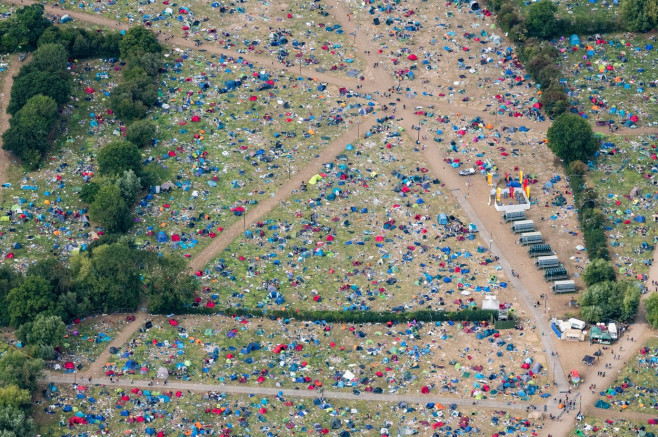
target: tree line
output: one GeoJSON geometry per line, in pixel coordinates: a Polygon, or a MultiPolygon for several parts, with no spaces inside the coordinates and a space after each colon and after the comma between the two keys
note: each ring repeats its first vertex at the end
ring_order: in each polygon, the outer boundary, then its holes
{"type": "Polygon", "coordinates": [[[552,0],[540,0],[521,10],[518,2],[507,0],[487,0],[487,6],[497,14],[497,20],[501,26],[515,42],[520,43],[532,38],[548,40],[565,35],[607,33],[627,31],[632,32],[645,32],[655,28],[658,23],[658,2],[654,0],[622,0],[619,15],[603,16],[599,14],[576,15],[566,18],[558,15],[558,7],[552,0]]]}

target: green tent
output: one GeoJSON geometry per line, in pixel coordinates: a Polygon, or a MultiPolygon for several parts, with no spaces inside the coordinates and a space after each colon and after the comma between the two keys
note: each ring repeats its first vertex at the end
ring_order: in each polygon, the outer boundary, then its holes
{"type": "Polygon", "coordinates": [[[596,408],[607,409],[611,408],[610,407],[610,404],[602,400],[598,400],[595,405],[596,408]]]}

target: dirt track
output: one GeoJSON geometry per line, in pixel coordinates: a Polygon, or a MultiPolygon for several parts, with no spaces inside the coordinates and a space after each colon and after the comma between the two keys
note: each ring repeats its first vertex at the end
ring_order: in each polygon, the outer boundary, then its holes
{"type": "MultiPolygon", "coordinates": [[[[18,60],[18,54],[11,56],[10,64],[9,67],[5,73],[5,77],[2,86],[2,94],[0,94],[0,184],[7,182],[7,173],[11,161],[15,159],[12,154],[2,149],[2,139],[1,135],[9,128],[9,121],[11,117],[6,111],[6,108],[8,104],[14,77],[18,72],[22,64],[18,60]]],[[[3,193],[0,190],[0,199],[3,193]]]]}

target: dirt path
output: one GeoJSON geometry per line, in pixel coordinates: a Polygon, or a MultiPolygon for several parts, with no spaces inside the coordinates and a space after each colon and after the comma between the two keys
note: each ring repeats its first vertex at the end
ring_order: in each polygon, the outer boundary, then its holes
{"type": "MultiPolygon", "coordinates": [[[[320,397],[319,391],[313,390],[298,390],[282,388],[272,388],[241,385],[229,385],[206,383],[197,383],[181,381],[169,381],[166,386],[162,384],[153,386],[149,386],[147,381],[135,381],[131,383],[126,376],[120,378],[118,382],[111,383],[109,379],[104,377],[93,378],[92,383],[110,387],[125,388],[131,388],[135,387],[145,390],[186,390],[204,393],[209,391],[224,392],[234,394],[250,394],[270,396],[275,396],[280,392],[285,396],[295,397],[316,398],[320,397]]],[[[397,394],[378,394],[363,392],[359,395],[348,392],[340,392],[323,390],[322,396],[329,399],[339,399],[355,401],[400,402],[419,403],[424,405],[429,402],[440,403],[445,405],[454,404],[473,407],[473,401],[469,399],[446,397],[431,395],[397,394]]],[[[490,400],[481,400],[476,403],[478,408],[491,408],[518,411],[523,411],[531,404],[527,402],[508,403],[507,401],[490,400]]],[[[39,383],[46,385],[51,382],[59,384],[72,384],[77,380],[75,376],[50,373],[47,377],[43,378],[39,383]]],[[[87,378],[80,378],[78,383],[83,384],[87,382],[87,378]]]]}
{"type": "MultiPolygon", "coordinates": [[[[0,184],[8,182],[7,173],[10,164],[15,158],[11,153],[2,149],[2,135],[9,127],[9,120],[11,117],[6,111],[9,100],[14,77],[20,69],[22,63],[18,61],[19,54],[11,56],[9,67],[5,73],[5,77],[2,86],[2,90],[0,96],[0,184]]],[[[2,191],[0,191],[0,200],[2,196],[2,191]]]]}
{"type": "Polygon", "coordinates": [[[110,341],[104,350],[98,357],[86,370],[82,372],[81,377],[88,378],[103,374],[103,367],[108,360],[111,347],[122,347],[144,323],[147,317],[147,313],[142,310],[135,314],[135,320],[131,322],[110,341]]]}
{"type": "MultiPolygon", "coordinates": [[[[507,230],[493,233],[489,228],[498,223],[498,213],[485,202],[488,196],[489,187],[481,177],[471,182],[469,198],[462,192],[461,188],[468,180],[459,176],[455,170],[447,167],[443,159],[441,149],[428,147],[424,151],[423,156],[432,171],[455,197],[461,208],[469,218],[479,229],[479,237],[484,247],[490,246],[493,254],[499,257],[498,263],[502,266],[514,288],[522,299],[525,306],[534,320],[541,339],[549,366],[553,371],[554,379],[558,390],[569,390],[568,382],[560,362],[548,359],[556,354],[556,348],[550,335],[551,331],[546,318],[533,303],[538,297],[536,283],[538,279],[524,273],[524,281],[512,275],[513,267],[510,259],[520,259],[527,258],[519,246],[514,246],[512,234],[507,230]],[[534,289],[536,293],[529,293],[529,289],[534,289]],[[490,217],[495,214],[496,218],[492,220],[490,217]]],[[[401,113],[401,123],[408,135],[412,130],[412,125],[415,121],[413,111],[408,109],[401,113]]],[[[518,268],[518,261],[513,266],[518,268]]],[[[415,143],[415,139],[410,137],[411,141],[415,143]]]]}
{"type": "Polygon", "coordinates": [[[293,190],[298,189],[302,183],[307,181],[315,174],[319,172],[323,163],[331,161],[344,150],[347,144],[357,139],[357,131],[364,133],[370,129],[376,122],[375,115],[361,120],[359,126],[355,125],[341,136],[325,147],[319,155],[291,177],[288,181],[281,185],[274,195],[262,201],[251,209],[248,208],[244,219],[235,223],[213,240],[211,244],[193,258],[189,264],[190,269],[196,271],[201,269],[205,266],[243,232],[246,227],[250,226],[266,215],[282,201],[288,198],[293,190]]]}

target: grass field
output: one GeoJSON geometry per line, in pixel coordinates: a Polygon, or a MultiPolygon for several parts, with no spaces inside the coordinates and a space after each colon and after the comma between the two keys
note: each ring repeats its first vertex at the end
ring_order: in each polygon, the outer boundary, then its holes
{"type": "Polygon", "coordinates": [[[658,188],[655,183],[658,172],[656,157],[656,137],[644,137],[626,138],[618,137],[607,137],[600,155],[596,160],[595,170],[588,176],[592,186],[596,188],[603,212],[607,215],[608,234],[613,260],[622,276],[634,278],[648,273],[652,252],[656,242],[656,228],[651,216],[656,212],[658,197],[658,188]],[[639,221],[639,217],[644,217],[644,222],[639,221]],[[637,187],[637,193],[631,193],[637,187]]]}
{"type": "Polygon", "coordinates": [[[468,234],[468,224],[452,195],[444,191],[440,181],[430,177],[426,164],[399,133],[395,123],[386,122],[376,128],[382,131],[371,136],[325,165],[323,177],[301,189],[260,223],[248,230],[209,265],[202,280],[218,297],[217,304],[262,307],[288,305],[299,308],[331,309],[384,308],[432,308],[445,311],[476,306],[487,290],[506,296],[506,278],[474,234],[468,234]],[[448,225],[439,225],[436,218],[440,212],[454,218],[448,225]]]}
{"type": "Polygon", "coordinates": [[[67,327],[66,336],[62,347],[62,351],[57,362],[60,366],[62,372],[65,372],[64,363],[70,361],[76,365],[81,364],[86,367],[98,357],[108,345],[118,331],[122,330],[125,326],[125,316],[103,316],[90,317],[76,321],[67,327]]]}
{"type": "Polygon", "coordinates": [[[185,37],[215,45],[269,55],[278,62],[296,64],[300,62],[296,55],[300,54],[304,65],[321,71],[332,70],[335,74],[344,76],[351,71],[360,72],[363,67],[362,62],[351,47],[347,35],[324,10],[322,2],[301,2],[281,3],[262,1],[243,2],[237,5],[190,1],[173,4],[165,4],[154,2],[132,2],[121,0],[116,2],[96,4],[84,2],[71,2],[70,9],[100,12],[109,18],[130,23],[147,23],[152,30],[185,37]],[[288,42],[282,42],[280,38],[285,38],[288,42]]]}
{"type": "Polygon", "coordinates": [[[590,436],[611,437],[615,436],[626,437],[632,437],[642,435],[646,435],[650,432],[656,433],[655,426],[635,422],[623,419],[618,419],[614,420],[610,419],[605,420],[597,417],[587,416],[574,427],[569,435],[576,436],[590,436]],[[643,431],[647,434],[642,434],[643,431]]]}
{"type": "Polygon", "coordinates": [[[557,48],[561,51],[561,65],[567,87],[578,102],[580,111],[588,116],[593,122],[597,120],[606,121],[611,119],[620,125],[626,122],[634,115],[640,119],[636,123],[641,126],[658,124],[658,110],[656,110],[655,81],[658,68],[654,49],[647,49],[655,44],[655,36],[648,34],[629,35],[625,34],[606,35],[599,39],[581,37],[581,44],[575,51],[567,38],[557,44],[557,48]]]}

